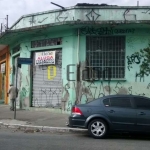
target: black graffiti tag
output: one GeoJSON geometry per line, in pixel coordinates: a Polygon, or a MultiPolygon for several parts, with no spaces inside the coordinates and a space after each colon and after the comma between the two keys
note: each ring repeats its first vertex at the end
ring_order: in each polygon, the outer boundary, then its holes
{"type": "Polygon", "coordinates": [[[125,29],[113,29],[112,27],[108,28],[110,27],[103,27],[97,28],[85,26],[81,28],[80,27],[80,31],[81,35],[107,35],[122,34],[128,34],[128,33],[132,34],[136,31],[135,30],[134,28],[127,29],[129,28],[125,29]]]}
{"type": "Polygon", "coordinates": [[[121,83],[121,82],[118,81],[114,89],[113,89],[116,93],[117,95],[118,93],[118,91],[123,87],[121,83]]]}
{"type": "Polygon", "coordinates": [[[140,82],[143,81],[144,83],[144,74],[140,73],[137,73],[136,71],[135,78],[135,82],[139,81],[138,80],[138,78],[140,82]]]}
{"type": "Polygon", "coordinates": [[[130,72],[130,68],[132,68],[132,64],[140,64],[141,62],[141,60],[142,56],[141,56],[137,53],[133,54],[131,56],[127,56],[128,69],[130,72]]]}
{"type": "Polygon", "coordinates": [[[132,13],[133,10],[137,10],[135,9],[126,9],[123,15],[125,20],[126,21],[132,19],[131,18],[135,20],[136,20],[136,14],[132,13]],[[129,19],[129,18],[130,18],[131,19],[129,19]]]}

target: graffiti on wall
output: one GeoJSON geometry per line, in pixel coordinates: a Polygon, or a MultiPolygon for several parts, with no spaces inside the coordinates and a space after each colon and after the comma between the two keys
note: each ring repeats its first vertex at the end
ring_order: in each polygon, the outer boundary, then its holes
{"type": "MultiPolygon", "coordinates": [[[[63,108],[64,111],[69,111],[71,110],[71,106],[75,104],[79,104],[86,103],[93,100],[94,99],[109,95],[117,94],[129,95],[136,95],[145,96],[147,95],[149,91],[146,89],[149,89],[150,88],[150,84],[146,85],[144,89],[142,90],[135,87],[139,84],[132,85],[132,82],[131,84],[127,84],[124,82],[119,81],[114,84],[112,83],[108,85],[108,82],[104,81],[103,81],[96,83],[96,81],[95,81],[91,83],[89,82],[83,82],[81,83],[80,92],[77,97],[77,101],[73,102],[68,96],[67,98],[65,102],[67,102],[64,104],[67,104],[63,108]]],[[[69,95],[70,86],[67,90],[67,94],[69,95]]],[[[73,81],[68,81],[71,82],[75,84],[75,82],[73,81]]]]}
{"type": "MultiPolygon", "coordinates": [[[[132,56],[128,56],[126,57],[127,59],[127,65],[128,71],[131,71],[132,68],[132,72],[135,71],[136,71],[135,74],[135,82],[143,82],[145,81],[145,77],[148,76],[149,76],[149,73],[150,75],[148,68],[149,70],[148,57],[146,57],[150,54],[144,54],[144,52],[140,51],[141,52],[136,52],[131,55],[132,56]],[[144,64],[144,69],[141,68],[141,66],[144,64]],[[134,67],[134,71],[133,69],[134,67]]],[[[148,52],[148,48],[144,48],[147,50],[148,52]]]]}
{"type": "Polygon", "coordinates": [[[69,15],[68,11],[60,11],[58,14],[57,18],[56,16],[56,21],[61,22],[67,21],[65,20],[67,19],[69,15]]]}
{"type": "Polygon", "coordinates": [[[86,26],[81,28],[80,29],[80,34],[83,35],[112,35],[116,34],[114,35],[121,34],[133,34],[135,33],[135,29],[134,28],[126,29],[115,29],[111,27],[103,27],[97,28],[86,26]]]}
{"type": "Polygon", "coordinates": [[[67,111],[71,111],[71,109],[73,105],[74,103],[75,105],[75,100],[72,99],[72,97],[70,97],[70,92],[73,91],[74,93],[75,98],[77,93],[76,92],[77,88],[76,87],[76,83],[73,81],[69,81],[64,85],[62,95],[63,95],[62,98],[62,110],[67,111]]]}
{"type": "Polygon", "coordinates": [[[144,12],[141,12],[145,14],[150,14],[150,9],[148,9],[144,12]]]}
{"type": "MultiPolygon", "coordinates": [[[[29,27],[47,24],[52,23],[63,22],[70,21],[71,24],[73,20],[74,25],[76,22],[76,24],[83,23],[83,21],[95,23],[97,21],[106,21],[107,24],[113,24],[117,25],[118,23],[119,22],[115,20],[116,14],[118,18],[119,16],[118,20],[120,20],[119,23],[125,23],[128,21],[135,21],[140,20],[138,21],[145,20],[149,20],[150,9],[146,9],[142,10],[134,8],[116,9],[110,9],[109,11],[106,9],[107,7],[105,9],[95,8],[96,9],[91,8],[85,9],[69,9],[62,10],[55,12],[56,11],[40,14],[30,16],[32,17],[27,17],[29,18],[28,23],[29,21],[29,25],[26,27],[29,27]],[[74,15],[76,14],[83,14],[81,15],[74,15]],[[107,20],[104,18],[108,18],[107,20]]],[[[13,29],[17,29],[25,27],[26,23],[23,23],[27,20],[26,19],[24,16],[13,28],[13,29]]]]}
{"type": "Polygon", "coordinates": [[[125,21],[130,20],[136,20],[136,16],[137,16],[133,11],[138,9],[126,9],[123,14],[124,18],[125,21]]]}
{"type": "MultiPolygon", "coordinates": [[[[145,80],[145,76],[143,76],[140,74],[136,72],[135,75],[135,82],[129,83],[128,83],[125,81],[117,81],[116,79],[115,83],[111,78],[111,71],[109,72],[110,74],[109,78],[103,78],[106,76],[102,75],[105,73],[103,69],[101,72],[101,76],[100,76],[94,80],[93,75],[89,76],[90,79],[88,80],[83,80],[83,77],[82,78],[82,80],[75,81],[75,78],[74,80],[70,79],[73,73],[74,74],[76,73],[74,72],[70,72],[71,68],[69,67],[73,67],[76,65],[74,64],[69,64],[67,68],[67,73],[68,79],[67,77],[68,82],[69,83],[65,84],[65,92],[67,96],[64,96],[65,104],[66,104],[65,107],[62,108],[66,111],[70,111],[70,105],[77,104],[86,103],[94,99],[102,97],[107,95],[118,94],[123,94],[127,95],[128,94],[135,95],[139,95],[143,96],[148,95],[149,92],[147,91],[150,87],[150,83],[144,87],[142,87],[143,90],[141,92],[141,88],[139,88],[138,87],[140,83],[138,82],[144,82],[145,80]],[[71,101],[69,96],[70,94],[70,89],[75,90],[79,89],[78,90],[78,92],[76,91],[76,95],[75,96],[77,97],[75,102],[71,101]],[[74,86],[74,88],[72,89],[70,85],[72,83],[74,86]]],[[[132,55],[127,57],[127,58],[129,65],[135,64],[139,65],[141,61],[142,57],[137,54],[132,54],[132,55]]],[[[87,72],[87,68],[83,68],[81,67],[80,70],[81,76],[83,76],[86,69],[87,72]]]]}
{"type": "Polygon", "coordinates": [[[138,73],[136,71],[135,78],[135,82],[140,81],[138,82],[142,82],[143,81],[144,83],[144,74],[138,73]]]}
{"type": "Polygon", "coordinates": [[[38,23],[42,23],[43,22],[47,19],[49,18],[47,17],[43,18],[42,20],[38,21],[38,23]]]}
{"type": "Polygon", "coordinates": [[[131,67],[132,68],[134,67],[131,65],[136,64],[140,64],[141,62],[142,57],[139,53],[135,53],[130,56],[127,56],[127,62],[128,66],[127,67],[130,72],[131,67]]]}
{"type": "MultiPolygon", "coordinates": [[[[75,104],[85,103],[97,98],[102,97],[107,95],[118,94],[123,94],[128,95],[126,94],[145,96],[150,96],[149,91],[150,87],[150,83],[146,84],[141,83],[139,82],[144,82],[148,79],[145,74],[139,73],[140,71],[140,65],[144,59],[144,56],[137,52],[134,53],[126,57],[127,61],[127,67],[128,71],[132,71],[133,73],[133,78],[135,72],[135,81],[130,82],[115,80],[115,82],[111,79],[112,75],[111,74],[112,73],[111,68],[105,68],[104,70],[100,70],[96,71],[95,70],[94,68],[90,67],[89,68],[84,65],[84,67],[83,68],[81,64],[78,66],[81,66],[79,71],[82,77],[82,81],[81,79],[76,81],[74,80],[70,80],[72,75],[73,74],[77,74],[74,72],[70,72],[70,67],[72,67],[76,66],[75,64],[69,65],[67,67],[67,79],[69,83],[72,82],[74,83],[75,87],[74,89],[79,89],[78,92],[76,90],[76,94],[77,100],[76,98],[75,104]],[[134,64],[138,66],[135,68],[134,64]],[[109,76],[106,76],[106,74],[109,74],[109,76]]],[[[70,108],[68,104],[66,102],[66,111],[68,107],[69,108],[70,108]]],[[[69,96],[69,93],[70,85],[67,90],[69,96]]],[[[70,102],[70,100],[68,97],[68,102],[70,102]]]]}
{"type": "Polygon", "coordinates": [[[56,107],[60,107],[61,105],[60,97],[61,91],[63,89],[59,88],[54,88],[48,87],[50,88],[40,88],[39,90],[39,94],[38,96],[40,97],[36,97],[33,101],[33,105],[39,107],[52,107],[52,108],[56,107]]]}
{"type": "MultiPolygon", "coordinates": [[[[55,82],[51,83],[47,82],[48,85],[49,83],[49,87],[45,86],[46,87],[39,88],[39,96],[34,99],[33,101],[35,106],[42,107],[43,107],[42,101],[46,99],[46,103],[44,107],[52,107],[52,108],[56,107],[60,108],[65,111],[70,111],[74,103],[79,104],[88,102],[94,99],[108,95],[115,94],[128,94],[145,95],[147,94],[143,92],[139,93],[135,90],[131,84],[127,85],[124,82],[118,81],[114,83],[111,78],[111,71],[109,72],[110,74],[109,78],[105,79],[103,74],[105,74],[106,70],[101,70],[101,76],[97,76],[99,80],[87,80],[89,81],[80,80],[78,81],[78,85],[75,81],[75,78],[74,80],[70,80],[70,76],[72,73],[75,74],[75,72],[70,72],[70,67],[74,67],[76,65],[74,64],[70,64],[67,70],[68,78],[68,84],[67,82],[62,90],[62,87],[58,88],[51,87],[51,85],[55,82]],[[75,96],[77,98],[74,102],[70,98],[70,92],[74,90],[75,96]],[[62,94],[64,95],[62,97],[61,93],[62,94]],[[79,89],[78,93],[77,89],[79,89]],[[55,100],[55,105],[54,103],[55,100]]],[[[132,63],[140,64],[140,58],[136,55],[131,55],[131,57],[128,57],[132,63]]],[[[136,81],[143,81],[144,83],[144,77],[140,75],[136,72],[136,81]]],[[[26,98],[27,92],[26,88],[22,88],[22,90],[21,94],[24,99],[26,98]]],[[[80,71],[82,75],[84,73],[86,69],[81,67],[79,71],[80,71]]],[[[150,89],[150,82],[146,87],[146,89],[150,89]]],[[[46,71],[49,72],[47,78],[51,75],[50,70],[46,71]]],[[[46,86],[46,82],[44,79],[43,82],[46,86]]],[[[44,71],[46,69],[42,69],[41,72],[42,70],[44,71]]]]}
{"type": "MultiPolygon", "coordinates": [[[[116,94],[123,94],[128,95],[126,94],[135,95],[139,95],[143,96],[147,95],[143,92],[136,92],[139,90],[135,90],[131,84],[130,84],[127,86],[126,84],[119,81],[115,84],[112,83],[112,86],[110,83],[108,86],[108,82],[104,81],[101,81],[101,82],[97,84],[95,80],[94,82],[90,83],[91,82],[82,82],[80,89],[80,93],[78,95],[77,101],[73,102],[73,101],[69,99],[69,93],[70,87],[68,87],[66,91],[67,97],[65,103],[65,105],[63,105],[63,110],[66,111],[70,111],[72,106],[72,105],[77,104],[86,103],[93,100],[94,99],[109,95],[116,94]]],[[[150,85],[148,85],[145,89],[150,87],[150,85]]],[[[75,84],[75,82],[73,81],[68,81],[71,82],[75,84]]]]}
{"type": "Polygon", "coordinates": [[[97,13],[96,13],[94,9],[92,9],[87,15],[86,13],[86,17],[87,17],[89,21],[97,21],[97,20],[101,15],[97,13]]]}
{"type": "Polygon", "coordinates": [[[31,26],[34,26],[32,25],[36,24],[35,16],[32,16],[29,20],[31,26]]]}

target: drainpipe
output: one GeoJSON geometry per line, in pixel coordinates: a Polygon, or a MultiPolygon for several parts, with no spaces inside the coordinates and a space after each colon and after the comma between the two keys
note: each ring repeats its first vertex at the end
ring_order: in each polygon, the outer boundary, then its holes
{"type": "Polygon", "coordinates": [[[79,52],[80,40],[80,30],[78,28],[78,35],[77,48],[77,65],[79,65],[79,52]]]}
{"type": "Polygon", "coordinates": [[[78,34],[77,47],[77,59],[76,72],[76,104],[78,102],[78,98],[80,90],[80,89],[79,86],[80,88],[80,83],[78,82],[80,79],[79,75],[80,77],[80,71],[79,58],[79,54],[80,40],[80,31],[78,28],[78,34]]]}

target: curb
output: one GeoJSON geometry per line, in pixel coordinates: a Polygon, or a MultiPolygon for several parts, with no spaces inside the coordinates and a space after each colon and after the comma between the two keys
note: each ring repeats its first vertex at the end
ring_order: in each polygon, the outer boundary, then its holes
{"type": "Polygon", "coordinates": [[[15,124],[5,124],[7,123],[0,122],[0,126],[3,127],[4,127],[12,129],[16,129],[24,131],[27,133],[28,132],[69,132],[80,133],[84,133],[88,130],[86,129],[75,128],[63,127],[58,127],[42,126],[27,125],[15,124]]]}

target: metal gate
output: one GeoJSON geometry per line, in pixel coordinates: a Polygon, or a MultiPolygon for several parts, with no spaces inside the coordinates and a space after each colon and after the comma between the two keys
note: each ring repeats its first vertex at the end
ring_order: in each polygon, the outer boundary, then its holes
{"type": "MultiPolygon", "coordinates": [[[[55,50],[56,52],[55,61],[55,65],[35,65],[35,63],[33,65],[33,89],[32,106],[35,107],[51,107],[60,108],[61,106],[62,87],[62,51],[60,50],[55,50]]],[[[33,58],[35,62],[35,59],[35,52],[33,58]]]]}

